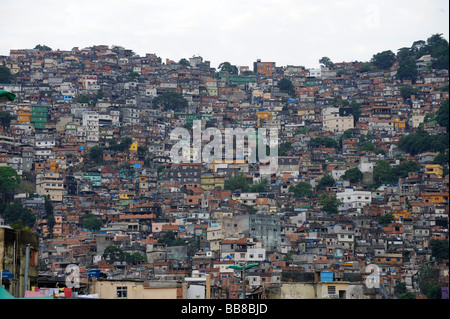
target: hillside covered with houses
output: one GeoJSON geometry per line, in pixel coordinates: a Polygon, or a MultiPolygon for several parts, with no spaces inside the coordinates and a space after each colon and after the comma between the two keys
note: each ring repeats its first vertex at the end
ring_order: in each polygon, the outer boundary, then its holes
{"type": "MultiPolygon", "coordinates": [[[[0,56],[0,226],[38,234],[36,275],[31,278],[33,287],[64,286],[69,264],[79,266],[80,284],[73,293],[110,298],[107,282],[114,297],[132,297],[136,289],[149,298],[156,288],[167,298],[241,299],[244,284],[248,298],[288,299],[331,298],[353,299],[410,298],[448,299],[449,129],[449,69],[447,40],[438,34],[399,50],[376,53],[370,61],[333,62],[327,57],[320,58],[321,68],[314,69],[257,60],[250,66],[236,66],[226,61],[215,68],[200,56],[165,62],[153,52],[140,57],[131,50],[118,46],[97,45],[64,51],[38,44],[34,49],[11,49],[9,56],[0,56]],[[201,129],[252,128],[277,129],[277,172],[263,177],[260,162],[252,163],[245,156],[229,161],[174,163],[169,153],[175,142],[169,135],[177,127],[193,132],[194,123],[201,123],[201,129]],[[229,265],[256,265],[244,274],[229,265]]],[[[12,268],[2,256],[1,270],[12,268]]],[[[198,152],[193,147],[187,151],[194,159],[198,152]]]]}

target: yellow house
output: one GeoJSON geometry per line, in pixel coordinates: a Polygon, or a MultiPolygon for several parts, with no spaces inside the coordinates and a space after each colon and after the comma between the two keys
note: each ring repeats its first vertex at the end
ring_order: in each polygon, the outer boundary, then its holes
{"type": "Polygon", "coordinates": [[[404,120],[402,120],[398,118],[394,118],[394,130],[403,129],[407,128],[406,127],[406,121],[404,120]]]}
{"type": "Polygon", "coordinates": [[[17,119],[19,124],[28,123],[30,123],[31,119],[31,113],[29,109],[19,108],[18,111],[18,115],[17,119]]]}
{"type": "Polygon", "coordinates": [[[98,280],[89,285],[89,294],[98,294],[98,299],[120,299],[124,300],[129,299],[182,299],[183,295],[183,285],[175,281],[152,281],[130,280],[98,280]]]}
{"type": "MultiPolygon", "coordinates": [[[[244,164],[246,163],[246,159],[236,159],[234,160],[225,160],[219,161],[213,160],[212,163],[212,171],[215,172],[216,172],[216,165],[220,167],[221,166],[220,164],[244,164]]],[[[225,165],[227,166],[229,165],[225,165]]]]}
{"type": "Polygon", "coordinates": [[[67,61],[72,61],[79,62],[78,58],[71,56],[67,56],[69,57],[65,57],[64,60],[67,61]]]}
{"type": "Polygon", "coordinates": [[[428,174],[433,174],[439,177],[442,177],[443,175],[443,168],[441,165],[437,164],[428,164],[426,165],[425,166],[425,172],[428,174]]]}
{"type": "Polygon", "coordinates": [[[225,180],[223,176],[215,176],[214,185],[214,187],[222,187],[220,188],[224,189],[225,180]]]}
{"type": "Polygon", "coordinates": [[[223,177],[221,176],[216,176],[213,174],[202,174],[201,179],[201,186],[204,190],[209,191],[215,188],[216,187],[221,187],[223,190],[225,181],[223,177]]]}
{"type": "Polygon", "coordinates": [[[396,221],[406,219],[404,218],[408,218],[412,215],[410,213],[405,210],[401,212],[393,212],[393,215],[396,221]]]}
{"type": "Polygon", "coordinates": [[[125,200],[130,199],[134,199],[135,195],[135,194],[131,192],[127,192],[125,193],[120,193],[119,196],[120,199],[124,199],[125,200]]]}
{"type": "Polygon", "coordinates": [[[362,289],[354,289],[355,285],[351,287],[349,281],[331,281],[329,282],[318,282],[314,283],[310,282],[306,283],[295,282],[283,283],[281,287],[280,299],[364,299],[364,295],[362,293],[362,289]]]}
{"type": "Polygon", "coordinates": [[[297,115],[301,116],[314,115],[315,113],[315,112],[314,108],[302,108],[298,109],[297,115]]]}
{"type": "Polygon", "coordinates": [[[201,186],[204,190],[209,191],[214,188],[215,182],[215,180],[214,175],[210,174],[202,174],[201,179],[201,186]]]}
{"type": "Polygon", "coordinates": [[[448,193],[422,193],[422,195],[421,196],[425,203],[430,203],[430,202],[435,205],[438,204],[448,201],[449,197],[448,193]]]}
{"type": "Polygon", "coordinates": [[[257,115],[257,119],[258,127],[260,126],[260,121],[263,120],[272,120],[272,114],[266,111],[259,111],[255,114],[257,115]]]}
{"type": "Polygon", "coordinates": [[[16,74],[20,71],[20,67],[18,63],[10,62],[8,63],[6,63],[6,67],[11,71],[9,72],[13,75],[16,74]]]}
{"type": "Polygon", "coordinates": [[[137,151],[138,146],[137,142],[133,142],[130,146],[129,150],[132,151],[137,151]]]}

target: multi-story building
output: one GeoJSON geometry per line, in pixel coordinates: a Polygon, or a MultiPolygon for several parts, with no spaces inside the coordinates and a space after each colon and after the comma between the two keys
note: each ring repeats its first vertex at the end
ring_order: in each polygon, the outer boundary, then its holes
{"type": "Polygon", "coordinates": [[[353,189],[346,188],[344,192],[338,192],[336,195],[337,199],[341,200],[342,204],[338,207],[340,211],[347,211],[350,209],[358,209],[370,204],[372,200],[372,193],[369,191],[357,191],[353,189]]]}
{"type": "Polygon", "coordinates": [[[86,132],[86,142],[92,142],[94,143],[99,141],[99,116],[98,112],[92,111],[84,111],[83,113],[82,124],[86,129],[85,134],[86,132]]]}
{"type": "Polygon", "coordinates": [[[42,196],[48,195],[52,201],[57,202],[61,202],[63,199],[63,197],[66,193],[66,191],[64,179],[61,173],[53,173],[49,173],[37,174],[36,179],[36,193],[42,196]]]}
{"type": "Polygon", "coordinates": [[[40,105],[33,105],[31,109],[31,116],[30,120],[31,122],[37,130],[42,130],[46,128],[46,123],[48,122],[48,118],[49,110],[48,106],[40,105]]]}
{"type": "Polygon", "coordinates": [[[354,118],[351,112],[351,109],[347,108],[327,108],[322,111],[323,121],[323,125],[322,127],[324,131],[341,132],[354,128],[354,118]]]}

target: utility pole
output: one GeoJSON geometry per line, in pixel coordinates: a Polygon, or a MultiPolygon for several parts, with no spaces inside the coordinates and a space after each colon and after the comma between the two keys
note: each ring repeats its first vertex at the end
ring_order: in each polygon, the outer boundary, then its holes
{"type": "Polygon", "coordinates": [[[24,296],[25,298],[25,294],[28,289],[28,282],[29,264],[30,246],[30,244],[27,244],[26,247],[25,264],[24,284],[24,296]]]}
{"type": "Polygon", "coordinates": [[[245,266],[235,265],[231,265],[227,267],[238,270],[241,270],[242,274],[243,288],[242,286],[243,299],[246,299],[246,291],[245,276],[246,270],[250,269],[254,267],[258,266],[260,265],[256,263],[254,264],[250,264],[245,266]]]}

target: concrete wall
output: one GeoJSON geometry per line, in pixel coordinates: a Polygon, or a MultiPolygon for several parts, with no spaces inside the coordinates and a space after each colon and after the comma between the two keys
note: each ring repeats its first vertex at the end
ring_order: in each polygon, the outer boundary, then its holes
{"type": "MultiPolygon", "coordinates": [[[[337,298],[339,295],[339,291],[344,292],[344,297],[341,299],[368,299],[369,295],[364,295],[363,284],[359,283],[355,284],[343,281],[333,281],[331,282],[300,283],[298,282],[286,283],[282,283],[279,295],[279,299],[320,299],[337,298]],[[328,286],[335,286],[335,296],[328,294],[328,286]]],[[[270,298],[274,299],[278,299],[277,292],[274,291],[270,298]]]]}
{"type": "Polygon", "coordinates": [[[316,289],[317,283],[283,283],[281,287],[281,292],[280,299],[317,299],[317,294],[316,289]]]}
{"type": "Polygon", "coordinates": [[[181,294],[181,285],[179,288],[176,282],[158,282],[154,284],[150,282],[136,281],[123,281],[99,280],[90,284],[89,293],[94,294],[98,294],[98,299],[177,299],[177,295],[181,294]],[[126,287],[127,294],[126,298],[117,296],[117,287],[126,287]]]}
{"type": "Polygon", "coordinates": [[[28,289],[37,285],[39,266],[39,260],[38,256],[39,248],[39,234],[30,231],[16,230],[4,227],[0,227],[0,271],[9,270],[14,275],[14,281],[9,281],[7,289],[14,297],[24,297],[25,266],[26,246],[30,244],[30,250],[28,276],[28,289]]]}

